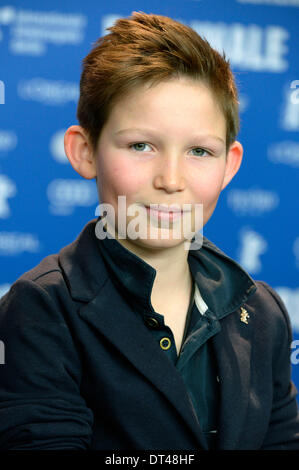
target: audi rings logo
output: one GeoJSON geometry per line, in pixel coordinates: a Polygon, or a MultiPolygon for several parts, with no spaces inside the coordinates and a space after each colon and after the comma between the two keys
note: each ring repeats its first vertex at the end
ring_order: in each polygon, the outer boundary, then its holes
{"type": "Polygon", "coordinates": [[[48,185],[47,194],[50,204],[50,210],[53,214],[60,215],[69,215],[73,213],[74,207],[78,206],[81,207],[88,207],[97,203],[97,191],[95,182],[76,179],[55,179],[48,185]]]}

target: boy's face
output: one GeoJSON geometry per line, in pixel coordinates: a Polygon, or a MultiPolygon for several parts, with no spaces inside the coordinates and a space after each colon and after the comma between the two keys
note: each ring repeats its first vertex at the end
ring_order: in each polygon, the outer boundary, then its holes
{"type": "MultiPolygon", "coordinates": [[[[185,79],[175,79],[152,86],[139,88],[116,103],[111,112],[108,120],[102,130],[94,157],[100,203],[110,203],[114,208],[116,216],[115,227],[117,234],[119,208],[118,203],[118,196],[126,196],[126,207],[143,208],[141,220],[147,227],[148,235],[151,224],[159,228],[159,239],[131,239],[121,240],[124,245],[136,244],[150,248],[174,247],[186,241],[186,231],[179,237],[172,235],[179,220],[185,215],[180,212],[173,214],[146,210],[152,203],[167,206],[174,204],[183,209],[185,204],[191,205],[192,232],[199,231],[212,215],[221,191],[238,170],[242,155],[242,146],[237,141],[234,148],[226,155],[226,122],[211,93],[203,84],[185,79]],[[203,204],[203,224],[196,227],[195,212],[195,204],[203,204]],[[168,228],[161,228],[161,218],[168,221],[168,228]]],[[[138,212],[126,217],[127,226],[138,212]]]]}

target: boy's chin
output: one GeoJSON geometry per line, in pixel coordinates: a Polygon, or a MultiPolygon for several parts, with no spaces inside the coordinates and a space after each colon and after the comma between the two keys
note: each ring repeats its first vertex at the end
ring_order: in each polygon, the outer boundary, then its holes
{"type": "MultiPolygon", "coordinates": [[[[124,245],[130,245],[130,246],[134,245],[144,249],[151,250],[160,250],[169,249],[181,246],[188,250],[188,245],[189,245],[188,241],[184,238],[176,239],[170,237],[166,238],[141,238],[131,239],[127,237],[125,240],[123,240],[124,245]]],[[[191,238],[190,241],[191,243],[191,238]]]]}

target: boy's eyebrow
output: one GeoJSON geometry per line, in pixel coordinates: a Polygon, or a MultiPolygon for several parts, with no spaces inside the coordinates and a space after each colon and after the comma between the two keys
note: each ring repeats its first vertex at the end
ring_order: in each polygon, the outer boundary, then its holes
{"type": "MultiPolygon", "coordinates": [[[[132,128],[126,128],[128,129],[123,129],[118,131],[113,134],[116,135],[123,134],[125,133],[134,131],[151,133],[154,134],[154,131],[150,130],[151,129],[132,128]]],[[[224,144],[225,144],[224,140],[218,136],[210,134],[205,135],[201,135],[199,134],[198,136],[194,136],[194,139],[199,138],[211,138],[219,141],[224,144]]]]}

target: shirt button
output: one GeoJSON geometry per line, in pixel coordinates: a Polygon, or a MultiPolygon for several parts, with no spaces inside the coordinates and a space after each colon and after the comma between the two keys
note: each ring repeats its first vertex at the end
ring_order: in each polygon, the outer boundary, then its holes
{"type": "Polygon", "coordinates": [[[149,317],[145,319],[145,321],[147,325],[148,326],[152,328],[157,328],[159,327],[159,323],[158,320],[152,317],[149,317]]]}
{"type": "Polygon", "coordinates": [[[171,340],[167,337],[163,337],[160,341],[160,347],[164,350],[168,350],[171,346],[171,340]]]}

